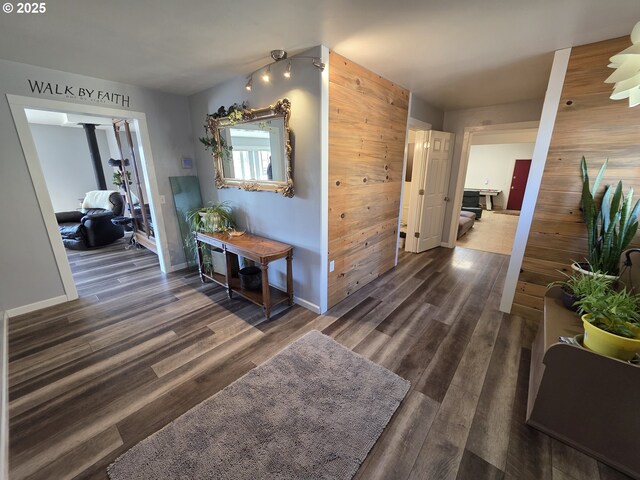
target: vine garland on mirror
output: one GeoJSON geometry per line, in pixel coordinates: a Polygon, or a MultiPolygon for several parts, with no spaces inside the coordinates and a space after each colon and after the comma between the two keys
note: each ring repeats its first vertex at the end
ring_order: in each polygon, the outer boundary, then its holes
{"type": "Polygon", "coordinates": [[[290,99],[284,98],[267,107],[256,109],[248,109],[246,102],[231,105],[228,109],[220,107],[217,112],[207,115],[207,122],[205,126],[206,136],[199,139],[207,149],[211,147],[215,168],[215,181],[217,188],[237,187],[247,191],[276,191],[287,197],[293,197],[294,193],[292,165],[292,149],[290,139],[289,119],[291,111],[290,99]]]}

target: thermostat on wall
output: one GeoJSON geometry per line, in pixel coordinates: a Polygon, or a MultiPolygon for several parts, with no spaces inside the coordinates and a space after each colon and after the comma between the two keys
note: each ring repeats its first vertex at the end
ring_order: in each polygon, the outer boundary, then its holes
{"type": "Polygon", "coordinates": [[[193,167],[193,160],[190,158],[182,158],[182,168],[185,169],[192,169],[193,167]]]}

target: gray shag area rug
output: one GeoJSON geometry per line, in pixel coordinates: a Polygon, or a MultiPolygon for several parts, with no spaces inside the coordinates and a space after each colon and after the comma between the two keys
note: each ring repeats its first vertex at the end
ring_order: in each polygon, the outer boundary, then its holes
{"type": "Polygon", "coordinates": [[[410,383],[386,369],[354,353],[318,331],[312,331],[270,359],[132,448],[108,467],[108,474],[112,480],[177,479],[271,479],[351,479],[382,432],[409,389],[410,383]]]}

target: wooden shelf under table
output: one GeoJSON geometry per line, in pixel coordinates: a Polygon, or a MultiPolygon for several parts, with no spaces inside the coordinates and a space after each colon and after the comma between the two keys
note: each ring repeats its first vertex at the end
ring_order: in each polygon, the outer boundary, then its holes
{"type": "Polygon", "coordinates": [[[194,237],[197,244],[204,244],[221,249],[225,254],[227,265],[226,275],[215,273],[206,273],[204,269],[201,248],[197,247],[199,271],[202,281],[209,279],[227,288],[230,299],[234,292],[253,303],[262,307],[268,320],[273,306],[286,302],[291,306],[293,302],[292,246],[255,235],[247,233],[241,236],[231,236],[226,233],[211,233],[195,232],[194,237]],[[239,279],[230,267],[231,261],[236,256],[241,256],[258,263],[261,270],[262,289],[255,291],[241,288],[239,279]],[[286,259],[287,273],[287,287],[285,292],[269,284],[268,275],[269,263],[280,259],[286,259]]]}
{"type": "MultiPolygon", "coordinates": [[[[262,290],[250,290],[241,288],[239,277],[231,277],[231,286],[232,292],[241,296],[247,300],[259,306],[264,306],[262,290]]],[[[270,285],[270,298],[272,307],[288,301],[289,297],[287,293],[275,287],[270,285]]],[[[228,288],[226,281],[226,277],[224,275],[216,273],[207,274],[203,273],[202,276],[217,283],[223,287],[228,288]]]]}

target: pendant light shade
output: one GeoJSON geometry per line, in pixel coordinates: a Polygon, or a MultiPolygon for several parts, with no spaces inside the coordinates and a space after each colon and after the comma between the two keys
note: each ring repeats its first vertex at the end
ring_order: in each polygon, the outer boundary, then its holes
{"type": "Polygon", "coordinates": [[[614,89],[610,98],[614,100],[628,99],[630,108],[640,104],[640,22],[638,22],[632,30],[631,37],[632,45],[621,52],[611,57],[608,67],[617,69],[605,80],[605,83],[614,83],[614,89]]]}

